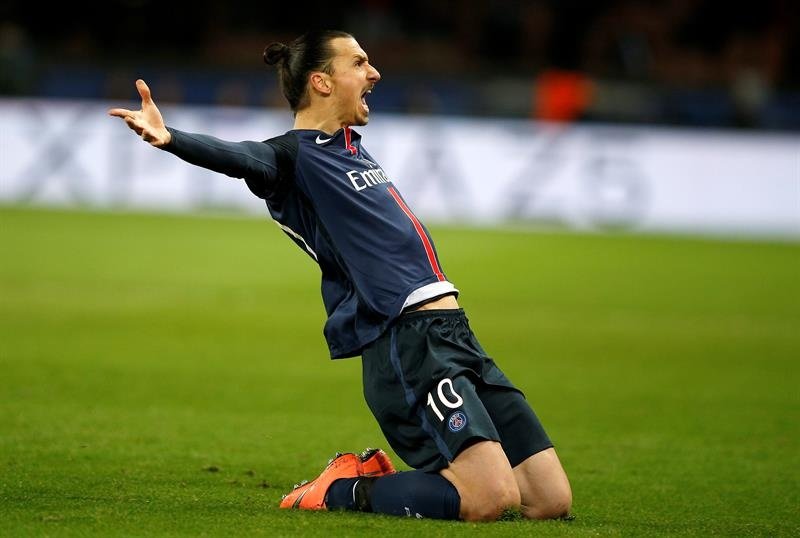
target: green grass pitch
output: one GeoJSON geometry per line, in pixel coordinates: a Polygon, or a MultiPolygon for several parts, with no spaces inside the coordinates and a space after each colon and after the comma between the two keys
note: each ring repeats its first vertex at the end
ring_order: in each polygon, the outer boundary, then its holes
{"type": "Polygon", "coordinates": [[[433,228],[444,270],[463,292],[460,299],[482,344],[528,397],[554,440],[574,488],[574,522],[507,521],[489,524],[422,521],[364,514],[279,511],[280,496],[302,478],[313,478],[335,451],[387,445],[360,396],[360,360],[329,361],[321,332],[324,317],[316,266],[268,220],[44,211],[6,207],[0,215],[0,536],[140,535],[179,536],[499,536],[800,535],[800,244],[433,228]]]}

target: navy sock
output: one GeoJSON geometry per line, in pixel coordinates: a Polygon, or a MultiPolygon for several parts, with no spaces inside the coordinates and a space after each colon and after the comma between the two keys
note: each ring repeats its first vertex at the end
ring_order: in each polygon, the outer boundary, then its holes
{"type": "MultiPolygon", "coordinates": [[[[351,478],[343,478],[333,482],[327,491],[325,501],[327,508],[330,510],[342,509],[347,510],[360,510],[356,499],[356,487],[361,480],[371,480],[373,479],[351,478]]],[[[361,509],[361,511],[370,511],[361,509]]]]}
{"type": "Polygon", "coordinates": [[[460,497],[454,486],[440,475],[418,471],[408,471],[376,478],[357,478],[339,479],[332,483],[326,495],[326,504],[329,510],[340,509],[371,512],[411,517],[455,520],[459,518],[460,504],[460,497]]]}
{"type": "Polygon", "coordinates": [[[374,512],[395,515],[411,517],[455,520],[459,518],[460,504],[460,497],[455,487],[439,474],[416,470],[389,475],[379,478],[374,482],[370,494],[371,507],[374,512]]]}

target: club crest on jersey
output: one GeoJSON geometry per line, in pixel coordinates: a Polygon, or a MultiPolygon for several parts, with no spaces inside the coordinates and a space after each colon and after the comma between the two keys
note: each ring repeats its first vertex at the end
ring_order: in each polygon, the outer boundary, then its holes
{"type": "Polygon", "coordinates": [[[465,427],[467,423],[467,417],[463,412],[459,411],[451,415],[448,421],[448,427],[453,433],[457,432],[461,430],[465,427]]]}
{"type": "Polygon", "coordinates": [[[389,179],[381,168],[372,169],[363,171],[350,170],[346,175],[357,192],[376,185],[390,182],[389,179]]]}

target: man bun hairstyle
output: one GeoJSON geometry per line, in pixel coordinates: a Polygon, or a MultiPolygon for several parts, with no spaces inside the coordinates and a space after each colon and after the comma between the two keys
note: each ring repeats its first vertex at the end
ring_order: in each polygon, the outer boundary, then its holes
{"type": "Polygon", "coordinates": [[[268,65],[274,65],[288,58],[289,54],[289,47],[285,44],[276,42],[271,44],[265,48],[264,55],[264,62],[268,65]]]}
{"type": "Polygon", "coordinates": [[[264,62],[268,65],[273,65],[277,66],[281,89],[291,108],[295,113],[309,104],[307,85],[310,73],[318,70],[332,75],[332,60],[334,52],[331,46],[331,40],[338,38],[352,38],[351,34],[336,30],[315,30],[304,34],[288,44],[276,42],[269,45],[265,48],[263,55],[264,62]]]}

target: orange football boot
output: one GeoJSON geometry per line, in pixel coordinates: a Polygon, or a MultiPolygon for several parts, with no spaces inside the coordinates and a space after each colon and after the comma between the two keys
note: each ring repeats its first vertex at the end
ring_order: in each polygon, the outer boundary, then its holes
{"type": "Polygon", "coordinates": [[[323,510],[327,508],[325,501],[326,493],[334,481],[343,478],[354,478],[360,476],[362,467],[360,458],[352,453],[337,453],[318,477],[310,482],[300,482],[291,492],[284,496],[280,504],[280,508],[285,509],[323,510]]]}
{"type": "Polygon", "coordinates": [[[361,461],[361,476],[370,477],[377,477],[397,473],[389,457],[383,450],[379,449],[367,448],[358,456],[361,461]]]}
{"type": "Polygon", "coordinates": [[[374,478],[397,473],[389,457],[383,450],[367,448],[358,456],[351,453],[337,453],[320,475],[312,482],[304,481],[294,487],[290,493],[284,496],[280,504],[280,508],[291,508],[313,510],[326,510],[325,497],[332,483],[341,478],[353,478],[361,476],[374,478]]]}

